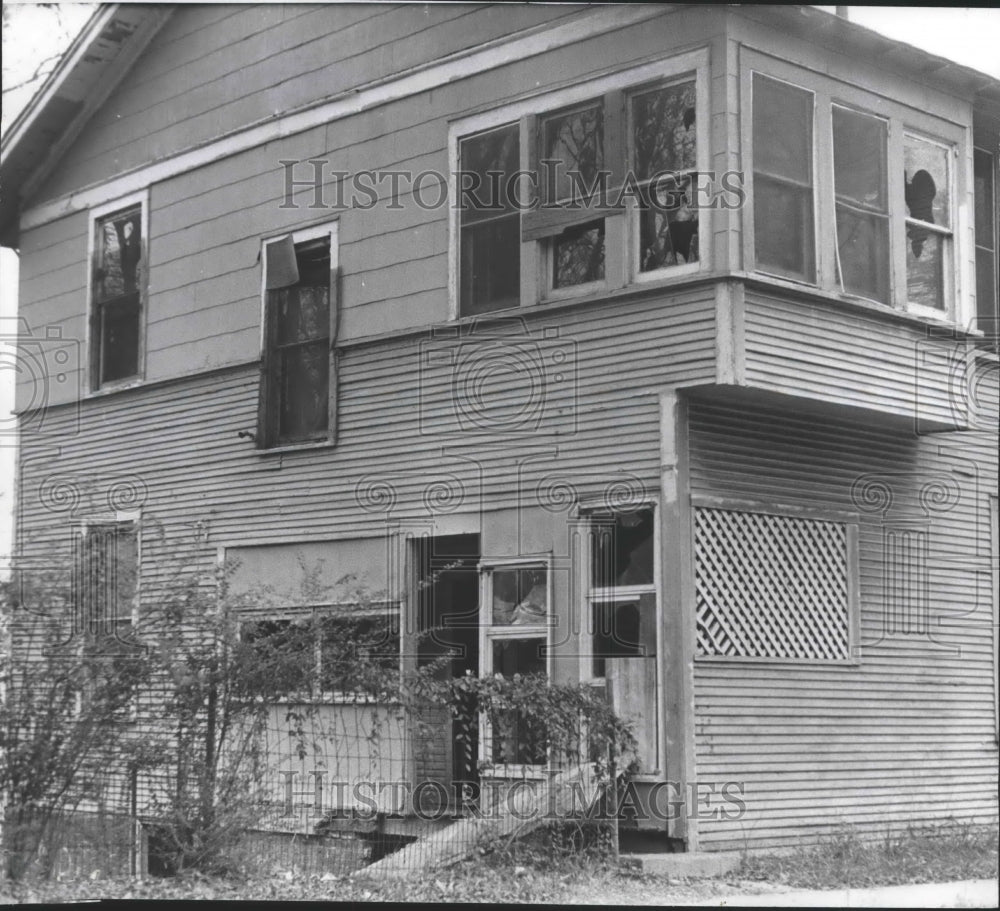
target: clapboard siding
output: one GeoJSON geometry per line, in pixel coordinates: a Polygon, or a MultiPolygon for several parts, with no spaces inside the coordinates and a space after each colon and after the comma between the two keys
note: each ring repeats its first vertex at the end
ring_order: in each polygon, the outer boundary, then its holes
{"type": "MultiPolygon", "coordinates": [[[[259,356],[260,239],[322,219],[326,210],[313,208],[312,187],[299,188],[294,197],[295,207],[284,207],[285,175],[280,160],[325,160],[323,202],[339,223],[341,340],[442,323],[448,319],[448,207],[429,210],[416,205],[405,181],[396,208],[384,183],[375,208],[335,209],[335,171],[387,170],[448,172],[448,122],[456,116],[502,104],[526,93],[566,84],[680,48],[711,44],[723,21],[713,13],[698,17],[671,17],[580,42],[292,135],[152,185],[150,193],[145,381],[153,381],[249,361],[259,356]]],[[[25,248],[32,251],[22,282],[22,313],[33,328],[73,320],[81,327],[86,305],[86,215],[78,214],[25,232],[25,248]]],[[[468,7],[433,11],[434,29],[455,27],[451,40],[462,42],[457,24],[487,41],[495,29],[517,29],[520,15],[539,23],[557,13],[468,7]]],[[[148,53],[156,60],[160,41],[175,49],[182,45],[184,10],[173,19],[148,53]]],[[[311,21],[313,36],[321,31],[315,17],[334,24],[336,11],[329,7],[287,23],[311,21]]],[[[239,41],[215,54],[235,68],[243,64],[239,41]]],[[[114,173],[127,167],[125,152],[117,145],[108,166],[114,173]]],[[[70,170],[87,157],[84,136],[67,162],[70,170]]],[[[230,18],[208,19],[204,28],[231,28],[230,18]]],[[[422,8],[406,7],[405,17],[426,16],[422,8]]],[[[71,393],[54,388],[51,401],[58,403],[71,393]]],[[[173,69],[162,72],[170,92],[176,75],[173,69]]],[[[312,174],[308,165],[295,171],[299,180],[312,174]]],[[[84,178],[59,175],[78,187],[84,178]]],[[[711,104],[726,104],[713,93],[711,104]]],[[[428,182],[424,196],[436,195],[428,182]]],[[[117,100],[107,110],[119,111],[117,100]]]]}
{"type": "Polygon", "coordinates": [[[939,822],[951,816],[982,822],[996,818],[996,747],[993,712],[993,655],[989,582],[989,534],[982,522],[988,494],[996,491],[996,453],[986,453],[991,433],[958,433],[923,437],[831,419],[800,417],[761,408],[744,409],[697,403],[691,408],[691,494],[855,511],[860,521],[861,657],[856,665],[840,666],[697,660],[695,667],[695,745],[699,782],[742,782],[747,813],[740,819],[698,819],[700,843],[706,849],[741,848],[750,837],[756,847],[792,845],[850,823],[870,832],[884,832],[887,826],[939,822]],[[919,525],[929,515],[929,635],[886,633],[883,621],[886,596],[882,547],[884,528],[919,525]],[[892,509],[884,513],[863,511],[861,499],[851,497],[852,484],[864,478],[886,480],[893,493],[892,509]],[[954,496],[936,506],[919,492],[927,484],[947,485],[954,496]],[[968,471],[969,444],[981,453],[975,474],[968,471]]]}
{"type": "Polygon", "coordinates": [[[954,392],[950,379],[954,357],[965,351],[965,342],[941,338],[941,329],[931,330],[928,326],[903,324],[840,307],[831,302],[811,302],[805,298],[747,288],[745,312],[746,376],[749,385],[830,402],[843,402],[908,417],[915,415],[931,421],[955,422],[962,410],[961,394],[954,392]]]}
{"type": "MultiPolygon", "coordinates": [[[[545,357],[545,344],[563,344],[567,381],[550,380],[538,428],[526,434],[464,432],[456,414],[452,376],[440,361],[426,365],[427,344],[448,345],[448,340],[399,340],[344,350],[340,364],[339,433],[337,447],[262,457],[236,433],[256,426],[257,370],[253,365],[84,402],[80,408],[55,408],[50,414],[56,439],[68,441],[56,460],[35,461],[44,439],[26,435],[21,500],[27,533],[33,525],[57,528],[69,517],[39,506],[39,490],[47,478],[95,485],[95,494],[77,507],[80,513],[96,511],[114,481],[135,477],[145,487],[150,517],[175,531],[202,517],[210,519],[212,541],[250,542],[284,537],[318,539],[379,533],[386,515],[371,507],[358,484],[366,477],[393,485],[397,496],[396,516],[428,517],[424,496],[433,484],[458,479],[466,491],[464,511],[517,505],[522,485],[532,491],[549,476],[594,493],[626,474],[652,491],[658,483],[659,421],[657,387],[694,376],[706,382],[714,375],[713,305],[708,285],[664,298],[657,297],[572,313],[537,314],[525,324],[530,334],[522,340],[531,357],[545,357]],[[605,332],[611,316],[622,323],[619,334],[605,332]],[[546,329],[559,331],[559,340],[539,343],[546,329]],[[619,371],[620,381],[608,386],[609,371],[619,371]],[[627,459],[622,454],[623,436],[629,440],[627,459]]],[[[487,389],[496,406],[524,395],[525,376],[509,378],[487,389]]],[[[461,340],[465,358],[476,357],[475,337],[461,340]]]]}
{"type": "Polygon", "coordinates": [[[192,48],[179,33],[190,30],[184,19],[207,14],[181,8],[142,59],[151,61],[153,77],[120,86],[76,142],[72,168],[51,180],[42,195],[51,197],[211,139],[223,133],[320,99],[327,98],[503,35],[572,15],[572,10],[563,7],[526,5],[499,8],[458,5],[431,11],[415,4],[375,10],[361,4],[309,7],[271,5],[244,9],[241,14],[203,23],[199,42],[192,48]]]}

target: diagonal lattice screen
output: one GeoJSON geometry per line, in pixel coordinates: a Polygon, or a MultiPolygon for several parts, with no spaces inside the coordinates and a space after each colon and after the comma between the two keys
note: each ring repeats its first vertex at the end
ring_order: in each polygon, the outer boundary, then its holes
{"type": "Polygon", "coordinates": [[[695,509],[695,560],[698,654],[708,656],[842,660],[850,657],[847,528],[843,523],[703,507],[695,509]]]}

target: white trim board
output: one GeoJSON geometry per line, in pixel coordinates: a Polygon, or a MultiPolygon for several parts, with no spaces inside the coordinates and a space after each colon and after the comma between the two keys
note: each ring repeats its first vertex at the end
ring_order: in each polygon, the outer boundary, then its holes
{"type": "Polygon", "coordinates": [[[389,103],[610,31],[616,30],[669,13],[671,9],[655,5],[601,6],[568,23],[531,30],[522,37],[499,39],[472,51],[464,51],[375,83],[342,93],[334,99],[257,123],[124,174],[29,208],[21,215],[20,230],[29,230],[103,202],[108,198],[134,193],[151,185],[247,150],[383,104],[389,103]]]}

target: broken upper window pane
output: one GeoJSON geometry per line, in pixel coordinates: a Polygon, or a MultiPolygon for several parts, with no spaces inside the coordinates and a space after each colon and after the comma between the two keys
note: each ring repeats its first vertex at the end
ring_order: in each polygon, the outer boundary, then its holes
{"type": "Polygon", "coordinates": [[[556,114],[542,119],[542,165],[546,202],[553,202],[582,197],[584,188],[593,186],[599,172],[604,166],[603,110],[601,104],[597,103],[568,112],[556,114]]]}
{"type": "Polygon", "coordinates": [[[543,625],[548,622],[548,604],[547,571],[543,568],[520,568],[494,570],[492,574],[493,601],[492,606],[492,624],[500,626],[516,625],[520,626],[543,625]]]}
{"type": "Polygon", "coordinates": [[[694,80],[638,94],[631,99],[631,108],[636,178],[641,181],[668,172],[686,171],[696,168],[696,97],[694,80]]]}
{"type": "Polygon", "coordinates": [[[833,110],[834,166],[836,206],[836,243],[838,275],[844,291],[881,302],[889,302],[889,222],[887,209],[886,166],[887,127],[884,120],[834,105],[833,110]]]}
{"type": "Polygon", "coordinates": [[[603,280],[605,273],[605,222],[601,220],[576,227],[568,229],[553,239],[553,287],[558,288],[603,280]]]}
{"type": "Polygon", "coordinates": [[[639,210],[639,271],[646,272],[671,266],[697,262],[699,257],[698,242],[698,211],[690,206],[689,179],[675,180],[668,177],[645,186],[641,192],[639,210]]]}
{"type": "Polygon", "coordinates": [[[643,509],[638,511],[595,517],[592,542],[592,585],[599,588],[640,585],[652,585],[654,581],[654,522],[652,509],[643,509]]]}
{"type": "Polygon", "coordinates": [[[472,176],[462,178],[463,185],[470,189],[462,197],[460,268],[462,315],[485,313],[518,305],[520,293],[520,217],[508,178],[519,169],[519,127],[514,124],[464,139],[460,146],[461,169],[472,176]]]}
{"type": "Polygon", "coordinates": [[[951,224],[949,168],[949,150],[937,144],[913,137],[906,136],[904,146],[904,164],[905,200],[909,217],[918,220],[948,228],[951,224]]]}
{"type": "Polygon", "coordinates": [[[141,210],[137,208],[105,218],[97,225],[97,260],[95,272],[95,301],[102,302],[116,299],[125,295],[138,293],[138,274],[142,248],[141,229],[141,210]]]}
{"type": "Polygon", "coordinates": [[[815,257],[812,156],[813,96],[811,92],[756,74],[753,81],[754,232],[756,264],[759,269],[781,275],[815,281],[815,257]]]}

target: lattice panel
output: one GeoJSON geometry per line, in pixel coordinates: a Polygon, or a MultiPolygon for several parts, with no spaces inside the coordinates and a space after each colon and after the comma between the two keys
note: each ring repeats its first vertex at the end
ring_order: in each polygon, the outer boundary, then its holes
{"type": "Polygon", "coordinates": [[[698,654],[733,657],[842,660],[850,657],[847,528],[843,523],[712,508],[695,508],[695,546],[698,654]]]}

